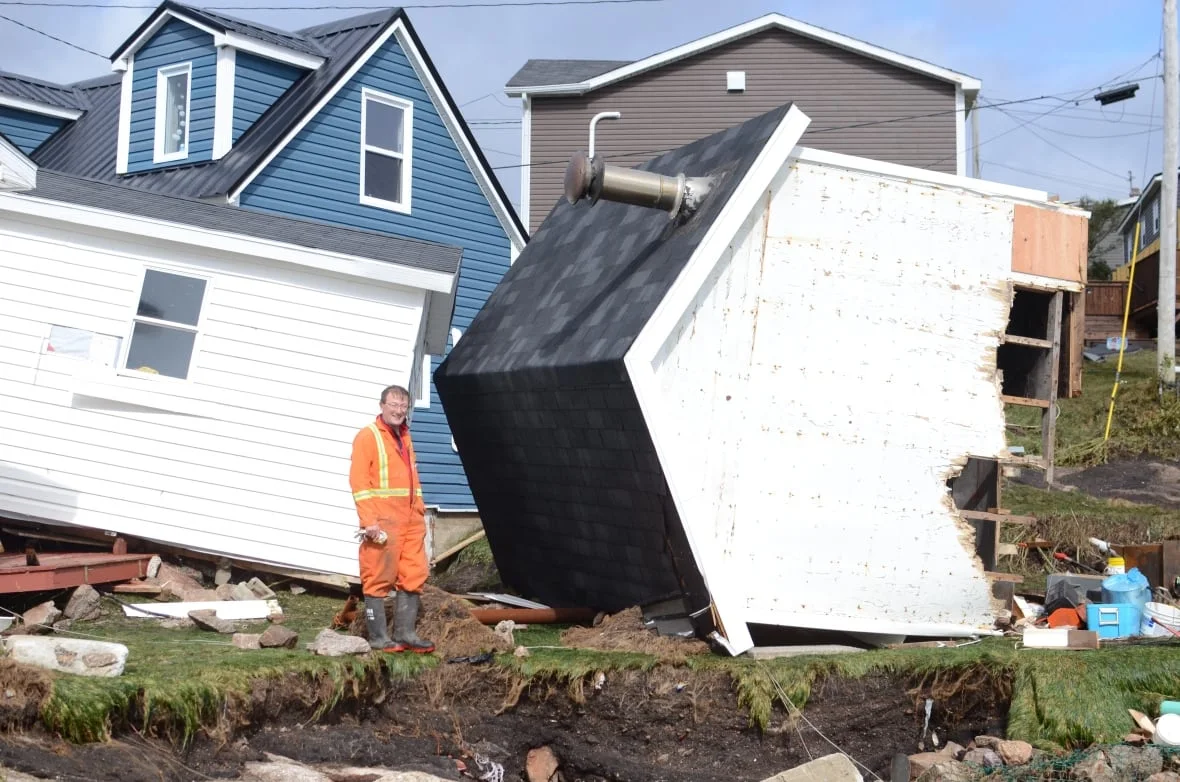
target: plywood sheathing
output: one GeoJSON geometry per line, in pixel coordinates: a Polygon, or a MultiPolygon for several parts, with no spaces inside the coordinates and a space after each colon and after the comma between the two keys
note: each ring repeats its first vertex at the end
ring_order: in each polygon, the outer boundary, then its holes
{"type": "Polygon", "coordinates": [[[1088,219],[1083,216],[1016,203],[1014,207],[1012,250],[1012,271],[1074,282],[1086,283],[1088,237],[1088,219]]]}

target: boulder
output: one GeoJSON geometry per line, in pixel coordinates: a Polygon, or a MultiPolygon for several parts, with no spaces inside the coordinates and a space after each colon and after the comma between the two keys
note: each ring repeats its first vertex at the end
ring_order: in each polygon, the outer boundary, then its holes
{"type": "Polygon", "coordinates": [[[1180,774],[1170,771],[1162,771],[1157,773],[1156,773],[1147,778],[1146,782],[1180,782],[1180,774]]]}
{"type": "Polygon", "coordinates": [[[973,742],[976,748],[989,748],[994,749],[1004,740],[996,737],[984,735],[985,736],[977,736],[973,742]]]}
{"type": "MultiPolygon", "coordinates": [[[[369,643],[366,639],[356,636],[340,634],[329,629],[325,629],[320,632],[308,648],[313,653],[324,656],[340,656],[366,654],[371,651],[369,643]]],[[[267,630],[280,628],[272,627],[267,630]]]]}
{"type": "Polygon", "coordinates": [[[272,625],[265,630],[259,637],[259,643],[262,648],[294,648],[298,640],[298,634],[288,628],[278,625],[272,625]]]}
{"type": "Polygon", "coordinates": [[[34,636],[7,637],[4,643],[14,661],[41,668],[84,676],[103,677],[115,677],[122,674],[128,654],[128,648],[121,644],[84,639],[34,636]]]}
{"type": "Polygon", "coordinates": [[[1142,779],[1159,772],[1163,769],[1163,758],[1159,749],[1153,746],[1139,747],[1116,745],[1105,749],[1107,760],[1116,778],[1121,779],[1142,779]]]}
{"type": "Polygon", "coordinates": [[[940,751],[941,752],[926,752],[914,754],[909,756],[910,779],[915,779],[931,769],[935,765],[949,759],[956,759],[948,754],[940,751]]]}
{"type": "Polygon", "coordinates": [[[22,621],[31,632],[48,632],[50,627],[63,615],[52,601],[47,601],[26,611],[22,617],[22,621]]]}
{"type": "Polygon", "coordinates": [[[1033,748],[1029,743],[1022,741],[1000,741],[994,749],[1005,765],[1013,766],[1026,765],[1031,761],[1033,748]]]}
{"type": "Polygon", "coordinates": [[[950,759],[946,759],[936,764],[921,776],[917,778],[921,782],[975,782],[979,775],[977,770],[967,763],[950,759]]]}
{"type": "Polygon", "coordinates": [[[247,601],[260,599],[245,583],[240,583],[231,586],[230,599],[238,601],[247,601]]]}
{"type": "Polygon", "coordinates": [[[261,648],[260,640],[261,634],[234,633],[231,640],[234,646],[240,649],[247,650],[256,650],[261,648]]]}
{"type": "Polygon", "coordinates": [[[203,590],[203,586],[199,578],[192,575],[195,571],[189,568],[183,568],[167,563],[161,563],[156,577],[163,591],[181,600],[187,600],[186,593],[195,592],[203,590]]]}
{"type": "Polygon", "coordinates": [[[551,747],[546,746],[530,749],[526,759],[526,771],[528,782],[548,782],[555,777],[560,764],[557,755],[551,747]]]}
{"type": "Polygon", "coordinates": [[[978,748],[970,750],[962,757],[963,762],[987,768],[1004,766],[1004,763],[997,751],[989,748],[978,748]]]}
{"type": "Polygon", "coordinates": [[[84,621],[96,619],[101,615],[101,596],[90,584],[82,584],[76,588],[64,610],[64,615],[67,619],[84,621]]]}
{"type": "Polygon", "coordinates": [[[233,595],[234,585],[230,584],[224,584],[217,586],[215,592],[219,600],[227,601],[233,600],[233,595]]]}
{"type": "Polygon", "coordinates": [[[278,596],[270,588],[257,577],[253,577],[245,584],[253,593],[257,599],[274,599],[278,596]]]}
{"type": "Polygon", "coordinates": [[[235,633],[237,627],[233,622],[219,618],[215,610],[209,609],[203,609],[189,612],[188,616],[196,625],[199,629],[225,634],[235,633]]]}
{"type": "MultiPolygon", "coordinates": [[[[859,782],[864,778],[849,758],[842,754],[830,754],[767,778],[764,782],[859,782]]],[[[529,782],[535,782],[530,775],[529,782]]]]}

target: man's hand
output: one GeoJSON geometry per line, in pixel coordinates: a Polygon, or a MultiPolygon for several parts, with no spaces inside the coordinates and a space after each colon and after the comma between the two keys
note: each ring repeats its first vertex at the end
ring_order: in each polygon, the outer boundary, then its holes
{"type": "Polygon", "coordinates": [[[387,539],[387,535],[380,526],[370,526],[361,529],[357,536],[371,542],[382,543],[387,539]]]}

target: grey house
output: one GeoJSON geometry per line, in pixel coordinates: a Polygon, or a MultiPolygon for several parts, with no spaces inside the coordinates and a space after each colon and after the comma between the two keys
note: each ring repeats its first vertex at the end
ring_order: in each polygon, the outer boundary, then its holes
{"type": "Polygon", "coordinates": [[[813,119],[803,143],[807,146],[949,173],[966,174],[966,121],[982,86],[978,79],[778,14],[769,15],[634,62],[610,60],[530,60],[509,80],[505,92],[523,103],[521,194],[521,216],[531,232],[536,229],[560,197],[565,162],[573,152],[587,147],[589,121],[599,112],[621,112],[622,120],[598,125],[597,151],[613,164],[633,166],[662,151],[679,147],[793,101],[813,119]]]}

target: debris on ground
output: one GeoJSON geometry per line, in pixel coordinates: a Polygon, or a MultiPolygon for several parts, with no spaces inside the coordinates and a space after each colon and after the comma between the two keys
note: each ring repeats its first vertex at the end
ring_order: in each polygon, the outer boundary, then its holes
{"type": "MultiPolygon", "coordinates": [[[[513,648],[512,643],[474,618],[464,601],[442,590],[428,584],[423,588],[421,613],[417,627],[418,635],[433,642],[440,657],[446,658],[474,656],[486,651],[510,652],[513,648]]],[[[363,614],[354,617],[349,630],[351,635],[367,639],[368,633],[363,614]]],[[[395,608],[395,598],[391,596],[385,599],[387,623],[392,637],[395,608]]]]}
{"type": "Polygon", "coordinates": [[[351,655],[368,654],[371,650],[367,640],[353,635],[345,635],[329,629],[325,629],[320,632],[312,643],[307,646],[308,650],[317,655],[333,657],[351,655]]]}
{"type": "Polygon", "coordinates": [[[200,629],[223,634],[231,634],[237,632],[238,626],[235,622],[220,618],[215,610],[210,609],[188,611],[187,615],[200,629]]]}
{"type": "Polygon", "coordinates": [[[763,782],[861,782],[865,778],[849,758],[845,754],[834,753],[816,759],[763,780],[763,782]]]}
{"type": "Polygon", "coordinates": [[[350,767],[337,764],[319,764],[307,765],[282,756],[266,753],[266,762],[249,762],[244,765],[243,774],[238,778],[239,782],[339,782],[354,780],[368,782],[448,782],[459,777],[442,777],[421,770],[406,770],[402,771],[371,767],[350,767]]]}
{"type": "Polygon", "coordinates": [[[123,644],[77,638],[26,636],[10,636],[4,643],[9,659],[14,662],[39,668],[84,676],[114,677],[122,675],[129,651],[123,644]]]}
{"type": "Polygon", "coordinates": [[[294,649],[298,641],[298,633],[288,628],[278,625],[271,625],[260,635],[259,643],[262,648],[283,648],[294,649]]]}
{"type": "Polygon", "coordinates": [[[680,661],[692,655],[709,653],[709,646],[703,641],[672,636],[661,636],[644,624],[641,609],[634,607],[606,617],[597,625],[590,627],[570,627],[561,634],[561,641],[563,646],[604,651],[627,651],[651,654],[665,661],[680,661]]]}
{"type": "Polygon", "coordinates": [[[96,619],[101,615],[101,594],[89,584],[82,584],[75,589],[64,610],[64,617],[72,620],[85,621],[96,619]]]}

